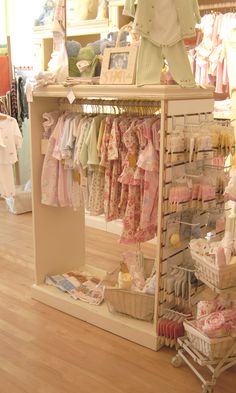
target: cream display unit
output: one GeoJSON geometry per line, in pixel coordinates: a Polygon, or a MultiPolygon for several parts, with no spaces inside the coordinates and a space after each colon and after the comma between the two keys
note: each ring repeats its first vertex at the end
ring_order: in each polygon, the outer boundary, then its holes
{"type": "Polygon", "coordinates": [[[33,204],[33,217],[35,256],[35,283],[32,289],[33,298],[54,308],[153,350],[159,350],[156,331],[158,318],[163,313],[162,306],[162,278],[165,273],[165,263],[167,255],[171,254],[163,242],[163,234],[165,223],[165,214],[164,207],[166,178],[168,170],[165,160],[166,154],[166,137],[172,126],[172,120],[173,116],[180,120],[184,119],[186,115],[199,118],[199,115],[211,115],[213,111],[213,91],[198,88],[190,89],[184,89],[177,86],[148,86],[139,88],[135,86],[86,86],[72,87],[75,98],[88,98],[133,100],[138,99],[159,102],[161,108],[159,197],[158,204],[158,215],[157,219],[158,229],[156,244],[156,254],[157,288],[155,300],[155,313],[153,322],[140,321],[124,315],[110,313],[105,303],[99,306],[92,306],[81,301],[74,300],[68,295],[55,288],[45,284],[45,276],[52,274],[60,274],[73,269],[81,270],[84,266],[95,274],[104,274],[95,266],[87,266],[85,259],[85,233],[84,210],[72,211],[74,209],[49,207],[41,204],[41,174],[44,157],[41,153],[42,123],[42,116],[44,112],[58,110],[60,98],[66,98],[71,89],[60,86],[53,86],[35,90],[33,94],[33,101],[30,106],[33,204]]]}

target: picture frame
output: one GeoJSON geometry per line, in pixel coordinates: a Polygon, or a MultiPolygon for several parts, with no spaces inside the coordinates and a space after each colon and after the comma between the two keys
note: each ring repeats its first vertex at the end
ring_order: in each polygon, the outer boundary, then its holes
{"type": "Polygon", "coordinates": [[[126,47],[106,48],[104,51],[100,80],[100,84],[105,84],[114,85],[114,84],[121,85],[131,85],[135,83],[136,63],[137,58],[138,46],[136,45],[132,45],[126,47]]]}

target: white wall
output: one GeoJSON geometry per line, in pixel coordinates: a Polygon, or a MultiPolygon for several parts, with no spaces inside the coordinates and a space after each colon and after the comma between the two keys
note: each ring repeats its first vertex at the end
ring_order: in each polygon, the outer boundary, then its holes
{"type": "Polygon", "coordinates": [[[12,59],[12,64],[16,66],[33,66],[34,62],[33,34],[33,26],[35,18],[39,15],[41,7],[42,1],[40,0],[7,0],[8,11],[9,25],[9,31],[11,39],[12,59]]]}
{"type": "Polygon", "coordinates": [[[5,0],[0,0],[0,45],[6,45],[7,42],[6,37],[6,28],[5,11],[5,0]]]}

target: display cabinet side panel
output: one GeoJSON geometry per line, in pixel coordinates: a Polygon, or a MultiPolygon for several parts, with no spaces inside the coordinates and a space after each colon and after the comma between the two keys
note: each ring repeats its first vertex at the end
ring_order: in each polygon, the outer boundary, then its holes
{"type": "Polygon", "coordinates": [[[80,209],[76,212],[69,208],[59,208],[47,206],[41,204],[41,176],[44,158],[41,152],[41,142],[43,129],[42,124],[43,119],[41,114],[58,109],[57,99],[49,98],[37,98],[30,105],[31,144],[32,181],[33,195],[33,222],[35,255],[35,261],[36,283],[39,284],[43,283],[47,274],[55,274],[65,272],[72,269],[75,269],[84,264],[85,254],[84,221],[84,210],[80,209]]]}

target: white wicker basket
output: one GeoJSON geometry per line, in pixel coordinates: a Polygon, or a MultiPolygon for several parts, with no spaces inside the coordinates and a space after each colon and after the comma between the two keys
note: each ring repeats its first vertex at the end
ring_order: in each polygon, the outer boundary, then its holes
{"type": "Polygon", "coordinates": [[[21,191],[17,190],[16,195],[13,197],[6,198],[6,202],[7,208],[10,213],[17,214],[21,214],[29,212],[33,211],[32,210],[32,196],[31,191],[21,191]]]}
{"type": "MultiPolygon", "coordinates": [[[[117,284],[119,268],[114,271],[114,275],[113,280],[110,280],[110,285],[105,288],[104,297],[110,312],[116,312],[128,315],[134,318],[147,321],[152,321],[154,316],[154,310],[155,296],[149,294],[127,290],[116,288],[118,287],[112,287],[114,278],[115,278],[117,284]]],[[[155,263],[155,259],[149,258],[144,258],[145,262],[144,264],[144,268],[145,278],[150,277],[155,263]]],[[[109,277],[108,280],[109,283],[109,277]]]]}
{"type": "MultiPolygon", "coordinates": [[[[184,324],[185,330],[193,348],[194,348],[207,357],[211,360],[223,358],[225,357],[236,342],[236,338],[230,337],[229,336],[225,337],[212,339],[206,336],[198,330],[187,320],[184,324]]],[[[235,348],[229,356],[236,356],[236,345],[235,348]]]]}
{"type": "Polygon", "coordinates": [[[108,308],[110,312],[117,312],[128,315],[134,318],[147,321],[153,321],[154,311],[155,296],[143,293],[125,290],[117,288],[106,288],[104,296],[106,303],[107,301],[108,308]]]}
{"type": "Polygon", "coordinates": [[[207,281],[214,286],[219,289],[225,289],[230,288],[236,286],[236,264],[232,265],[228,265],[224,267],[219,268],[210,257],[202,256],[191,250],[191,254],[194,261],[195,262],[196,272],[199,279],[202,277],[207,281]]]}

